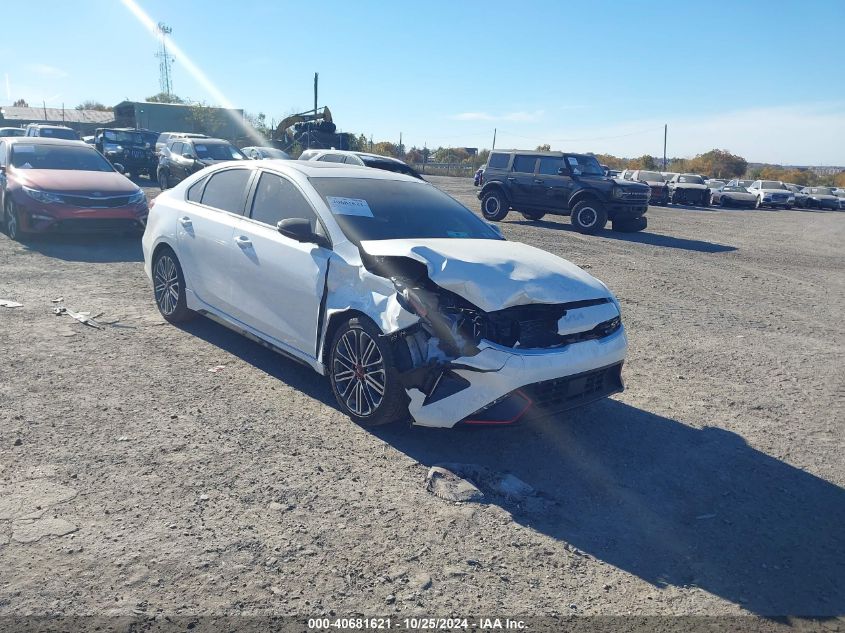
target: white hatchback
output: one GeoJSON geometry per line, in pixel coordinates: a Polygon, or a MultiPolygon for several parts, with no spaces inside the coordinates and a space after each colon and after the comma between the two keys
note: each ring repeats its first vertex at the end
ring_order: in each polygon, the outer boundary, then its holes
{"type": "Polygon", "coordinates": [[[435,186],[401,174],[331,163],[268,160],[210,166],[157,197],[151,209],[143,241],[145,270],[153,285],[156,304],[167,321],[178,322],[200,313],[328,376],[340,408],[359,424],[377,424],[410,418],[417,424],[438,427],[513,423],[531,409],[548,415],[622,391],[621,368],[628,347],[617,300],[604,284],[566,260],[524,244],[506,241],[497,230],[435,186]]]}

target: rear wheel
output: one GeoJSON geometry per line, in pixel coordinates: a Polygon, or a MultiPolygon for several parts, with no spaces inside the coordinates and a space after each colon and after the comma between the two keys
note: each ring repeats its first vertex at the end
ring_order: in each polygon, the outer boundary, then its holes
{"type": "Polygon", "coordinates": [[[647,218],[643,216],[636,218],[624,218],[614,219],[612,222],[612,230],[620,232],[638,232],[647,228],[647,218]]]}
{"type": "Polygon", "coordinates": [[[585,234],[594,234],[604,228],[607,222],[607,213],[603,207],[598,201],[592,200],[582,200],[573,207],[571,214],[571,223],[578,232],[585,234]]]}
{"type": "Polygon", "coordinates": [[[332,342],[328,370],[332,390],[342,411],[357,423],[368,426],[387,424],[407,417],[407,396],[400,383],[392,351],[375,325],[365,318],[352,318],[337,329],[332,342]]]}
{"type": "Polygon", "coordinates": [[[754,208],[757,209],[761,209],[763,206],[761,197],[758,196],[756,200],[754,208]]]}
{"type": "Polygon", "coordinates": [[[542,219],[546,214],[542,212],[522,212],[521,214],[526,220],[533,221],[538,221],[542,219]]]}
{"type": "Polygon", "coordinates": [[[498,221],[502,219],[508,214],[509,208],[509,203],[506,197],[500,190],[494,189],[484,194],[481,201],[482,213],[485,219],[493,221],[498,221]]]}
{"type": "Polygon", "coordinates": [[[170,248],[166,247],[159,250],[154,259],[152,266],[155,301],[160,312],[167,321],[174,323],[186,321],[194,317],[195,313],[187,307],[184,276],[178,260],[175,254],[170,248]]]}

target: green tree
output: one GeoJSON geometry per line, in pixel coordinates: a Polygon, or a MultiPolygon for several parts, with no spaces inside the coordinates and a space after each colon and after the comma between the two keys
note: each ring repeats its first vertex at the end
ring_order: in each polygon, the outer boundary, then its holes
{"type": "Polygon", "coordinates": [[[19,99],[15,101],[14,100],[13,105],[15,107],[29,107],[29,104],[23,99],[19,99]]]}
{"type": "Polygon", "coordinates": [[[161,92],[155,95],[145,98],[147,102],[163,103],[176,104],[184,104],[187,102],[176,95],[161,92]]]}
{"type": "Polygon", "coordinates": [[[86,100],[75,107],[76,110],[86,110],[107,111],[111,111],[111,109],[100,102],[92,100],[86,100]]]}
{"type": "Polygon", "coordinates": [[[550,144],[543,144],[538,146],[537,146],[535,151],[542,152],[550,152],[551,148],[550,144]]]}
{"type": "Polygon", "coordinates": [[[721,178],[728,178],[739,177],[745,174],[748,167],[748,163],[743,157],[731,154],[728,150],[713,149],[690,160],[690,171],[721,178]]]}
{"type": "Polygon", "coordinates": [[[190,112],[188,119],[192,126],[194,132],[202,133],[212,137],[222,136],[229,127],[226,119],[226,115],[219,109],[210,107],[202,103],[190,105],[190,112]]]}

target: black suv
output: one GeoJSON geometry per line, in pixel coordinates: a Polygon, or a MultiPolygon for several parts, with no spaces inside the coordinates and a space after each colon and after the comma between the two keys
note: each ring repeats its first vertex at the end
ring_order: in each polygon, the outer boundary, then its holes
{"type": "Polygon", "coordinates": [[[248,160],[247,156],[236,147],[224,139],[206,138],[172,138],[162,150],[159,160],[158,169],[158,183],[162,190],[168,189],[192,174],[208,166],[219,162],[237,160],[248,160]]]}
{"type": "Polygon", "coordinates": [[[646,214],[651,190],[647,185],[606,177],[604,169],[594,156],[559,152],[509,151],[491,151],[484,173],[484,185],[478,195],[481,201],[482,213],[487,220],[500,221],[512,209],[521,213],[528,220],[540,220],[545,214],[569,215],[576,230],[586,234],[596,233],[604,227],[608,219],[612,220],[614,230],[630,232],[644,230],[647,225],[646,214]]]}
{"type": "Polygon", "coordinates": [[[114,165],[121,165],[126,176],[146,174],[152,181],[155,177],[157,164],[154,154],[151,150],[147,141],[141,133],[132,129],[99,128],[95,131],[94,146],[114,165]]]}

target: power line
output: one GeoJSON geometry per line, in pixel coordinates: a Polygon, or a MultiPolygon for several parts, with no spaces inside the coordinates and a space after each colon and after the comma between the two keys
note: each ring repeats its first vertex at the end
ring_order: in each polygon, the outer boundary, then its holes
{"type": "Polygon", "coordinates": [[[572,138],[556,139],[548,139],[541,137],[526,136],[513,133],[503,129],[503,133],[520,138],[534,141],[557,142],[571,142],[590,141],[614,139],[628,137],[653,132],[662,128],[663,126],[659,128],[651,128],[625,134],[609,136],[597,137],[572,138]]]}

